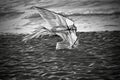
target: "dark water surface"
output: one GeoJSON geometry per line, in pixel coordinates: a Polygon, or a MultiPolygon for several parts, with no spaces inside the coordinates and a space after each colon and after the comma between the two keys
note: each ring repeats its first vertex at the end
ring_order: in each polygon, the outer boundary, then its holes
{"type": "Polygon", "coordinates": [[[78,49],[70,50],[55,50],[56,42],[61,41],[61,39],[57,36],[52,36],[50,37],[46,36],[41,39],[42,38],[37,39],[33,39],[25,43],[21,41],[23,36],[24,35],[20,35],[4,34],[0,35],[0,80],[119,80],[120,78],[120,68],[119,70],[120,64],[120,60],[119,62],[120,56],[120,32],[114,32],[116,31],[112,32],[94,32],[78,33],[80,45],[79,45],[78,49]]]}

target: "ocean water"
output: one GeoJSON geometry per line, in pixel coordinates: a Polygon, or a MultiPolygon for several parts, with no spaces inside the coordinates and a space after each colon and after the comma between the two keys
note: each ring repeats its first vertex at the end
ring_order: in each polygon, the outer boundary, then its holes
{"type": "Polygon", "coordinates": [[[120,9],[119,4],[120,6],[120,1],[118,0],[0,0],[0,32],[4,32],[21,33],[29,33],[32,31],[42,23],[44,23],[43,20],[41,20],[39,15],[37,14],[33,16],[26,19],[21,18],[20,20],[21,16],[28,15],[35,12],[31,10],[32,5],[33,6],[38,6],[64,15],[68,17],[74,21],[78,29],[78,31],[84,31],[82,32],[91,31],[103,31],[107,30],[111,31],[116,30],[120,30],[119,27],[120,20],[119,13],[120,9]]]}
{"type": "Polygon", "coordinates": [[[22,40],[24,35],[18,34],[19,35],[13,34],[4,34],[0,35],[0,80],[120,80],[120,68],[119,70],[120,64],[120,32],[118,31],[109,31],[111,32],[105,31],[107,32],[83,32],[78,33],[79,42],[80,44],[77,49],[67,50],[69,49],[57,50],[55,48],[57,42],[61,41],[60,37],[50,36],[52,37],[44,36],[43,38],[33,39],[29,40],[26,44],[22,40]]]}

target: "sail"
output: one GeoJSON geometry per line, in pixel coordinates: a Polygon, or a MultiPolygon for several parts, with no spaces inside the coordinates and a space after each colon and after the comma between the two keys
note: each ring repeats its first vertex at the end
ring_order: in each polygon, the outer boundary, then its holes
{"type": "Polygon", "coordinates": [[[56,13],[42,8],[38,7],[32,7],[37,10],[41,17],[45,20],[48,25],[46,26],[45,27],[51,30],[51,29],[55,28],[59,30],[61,30],[68,29],[70,25],[73,25],[74,24],[73,21],[60,15],[56,13]]]}
{"type": "Polygon", "coordinates": [[[32,7],[37,10],[35,11],[38,11],[39,15],[43,18],[46,23],[47,24],[43,24],[42,27],[42,28],[35,30],[33,34],[27,36],[22,40],[25,41],[26,41],[33,38],[38,38],[39,36],[46,35],[50,35],[48,34],[52,35],[56,34],[62,38],[63,40],[62,42],[58,42],[56,46],[56,50],[57,49],[67,48],[72,49],[72,47],[77,47],[74,45],[78,44],[76,33],[76,27],[74,25],[73,21],[56,13],[39,7],[34,7],[36,6],[32,7]]]}

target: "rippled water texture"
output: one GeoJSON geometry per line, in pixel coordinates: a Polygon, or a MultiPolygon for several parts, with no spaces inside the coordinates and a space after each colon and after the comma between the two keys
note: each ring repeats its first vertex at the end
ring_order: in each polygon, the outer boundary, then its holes
{"type": "Polygon", "coordinates": [[[33,39],[25,43],[21,41],[23,36],[24,35],[20,35],[4,34],[0,35],[0,80],[119,80],[120,78],[120,68],[119,70],[120,64],[119,60],[120,58],[120,32],[88,32],[84,33],[78,33],[80,45],[79,45],[78,49],[72,50],[55,50],[56,42],[61,41],[61,39],[57,36],[52,36],[50,37],[46,36],[41,39],[42,38],[37,39],[33,39]]]}

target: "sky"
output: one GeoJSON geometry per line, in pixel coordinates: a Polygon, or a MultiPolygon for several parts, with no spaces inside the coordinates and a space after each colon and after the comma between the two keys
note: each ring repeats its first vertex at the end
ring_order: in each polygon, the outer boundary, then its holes
{"type": "MultiPolygon", "coordinates": [[[[66,15],[77,14],[110,14],[116,12],[120,12],[120,6],[119,8],[120,2],[120,0],[0,0],[0,30],[1,28],[0,32],[6,30],[10,30],[11,28],[12,27],[17,29],[21,28],[19,27],[14,26],[15,23],[20,22],[21,23],[19,23],[22,28],[23,28],[25,27],[21,25],[27,24],[31,22],[29,19],[24,19],[20,21],[19,22],[19,17],[22,15],[27,14],[29,14],[29,10],[30,11],[32,6],[37,6],[53,11],[57,13],[61,13],[66,15]]],[[[31,30],[32,26],[34,28],[34,23],[35,25],[35,26],[39,26],[39,25],[33,22],[33,19],[31,25],[33,26],[28,25],[30,26],[25,26],[28,31],[29,27],[31,30]]]]}
{"type": "Polygon", "coordinates": [[[24,11],[25,9],[30,7],[31,6],[36,6],[34,5],[41,7],[49,9],[54,11],[57,12],[70,13],[68,14],[73,13],[109,13],[115,11],[120,11],[120,6],[119,8],[120,2],[120,0],[0,0],[0,12],[3,13],[18,11],[24,11]]]}

